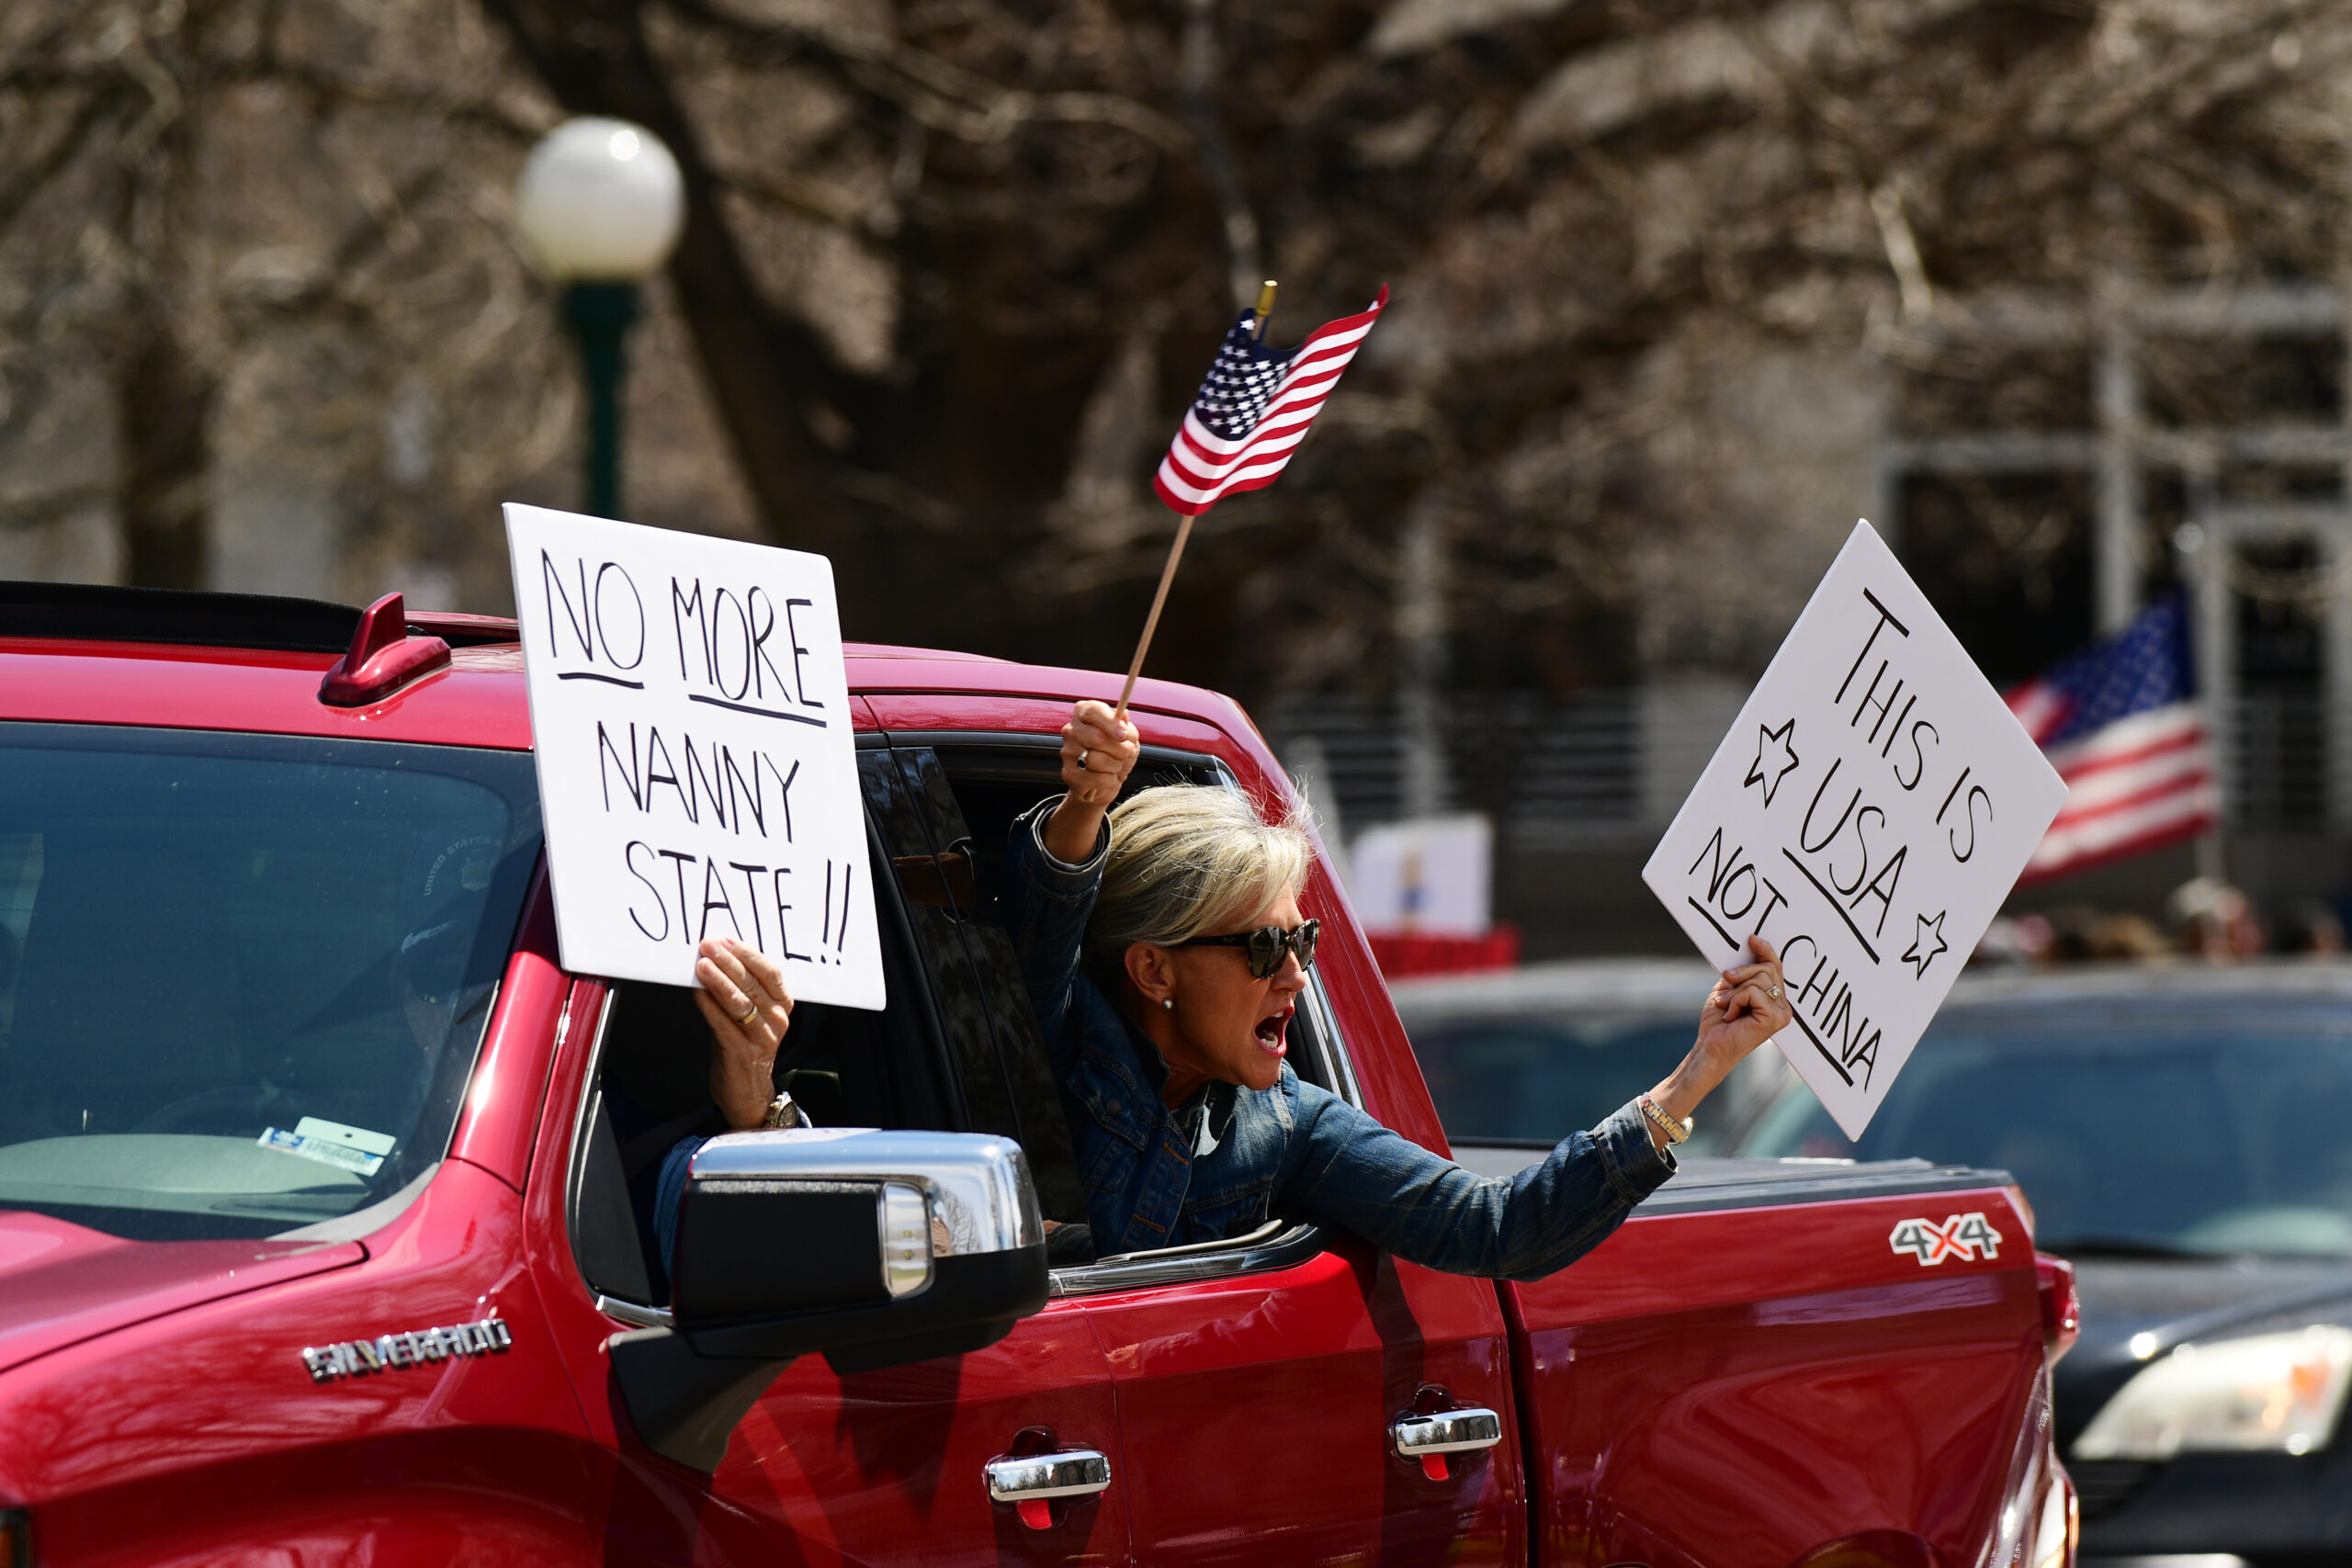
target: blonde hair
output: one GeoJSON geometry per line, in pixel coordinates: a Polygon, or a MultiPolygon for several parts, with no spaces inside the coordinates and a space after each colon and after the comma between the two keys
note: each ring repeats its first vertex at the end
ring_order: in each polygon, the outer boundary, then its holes
{"type": "Polygon", "coordinates": [[[1143,789],[1110,813],[1112,840],[1084,948],[1090,964],[1116,966],[1133,942],[1169,946],[1252,916],[1284,895],[1295,896],[1303,887],[1314,855],[1301,811],[1294,807],[1277,822],[1263,822],[1244,794],[1221,786],[1176,784],[1143,789]]]}

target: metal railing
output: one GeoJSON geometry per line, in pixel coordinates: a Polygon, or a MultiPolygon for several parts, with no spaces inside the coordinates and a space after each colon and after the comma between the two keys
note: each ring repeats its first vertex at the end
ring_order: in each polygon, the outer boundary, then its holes
{"type": "Polygon", "coordinates": [[[2225,818],[2233,829],[2270,832],[2324,832],[2333,826],[2352,828],[2352,799],[2346,799],[2344,770],[2336,761],[2343,754],[2346,715],[2318,693],[2255,692],[2242,694],[2217,713],[2217,751],[2225,818]]]}
{"type": "MultiPolygon", "coordinates": [[[[1439,811],[1487,811],[1504,840],[1525,848],[1645,848],[1670,819],[1736,714],[1745,688],[1724,683],[1591,691],[1560,701],[1532,694],[1449,694],[1439,704],[1433,732],[1441,754],[1439,811]]],[[[2236,831],[2352,834],[2352,711],[2313,692],[2245,694],[2218,713],[2217,755],[2229,828],[2236,831]]],[[[1315,805],[1348,834],[1406,816],[1409,753],[1428,729],[1407,722],[1394,704],[1355,697],[1321,695],[1277,700],[1264,709],[1264,728],[1287,766],[1306,773],[1315,805]]]]}
{"type": "MultiPolygon", "coordinates": [[[[1669,815],[1714,748],[1735,710],[1706,701],[1687,711],[1646,690],[1590,691],[1562,701],[1530,694],[1450,694],[1440,705],[1433,733],[1442,759],[1438,811],[1483,810],[1515,841],[1601,846],[1633,843],[1669,815]]],[[[1288,766],[1313,774],[1308,786],[1328,819],[1335,810],[1346,832],[1404,817],[1410,753],[1425,732],[1390,705],[1357,698],[1322,696],[1275,703],[1268,710],[1266,730],[1288,766]]]]}

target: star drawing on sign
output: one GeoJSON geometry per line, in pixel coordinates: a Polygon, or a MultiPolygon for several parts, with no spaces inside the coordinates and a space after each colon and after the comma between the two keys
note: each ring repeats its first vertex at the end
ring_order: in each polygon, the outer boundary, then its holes
{"type": "Polygon", "coordinates": [[[1915,978],[1923,978],[1925,971],[1935,956],[1949,950],[1940,928],[1948,911],[1939,911],[1932,919],[1923,915],[1915,915],[1916,928],[1915,936],[1909,949],[1902,954],[1902,960],[1916,964],[1915,978]],[[1928,945],[1931,939],[1933,946],[1928,945]]]}
{"type": "Polygon", "coordinates": [[[1755,761],[1743,783],[1743,787],[1761,784],[1766,807],[1770,807],[1779,781],[1799,765],[1799,758],[1792,746],[1794,721],[1792,717],[1775,729],[1759,725],[1758,750],[1755,761]]]}

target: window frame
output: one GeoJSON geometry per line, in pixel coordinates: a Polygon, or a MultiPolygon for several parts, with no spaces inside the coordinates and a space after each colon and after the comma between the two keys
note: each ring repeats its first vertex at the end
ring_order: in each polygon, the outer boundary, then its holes
{"type": "MultiPolygon", "coordinates": [[[[1251,1275],[1297,1268],[1329,1249],[1321,1227],[1311,1221],[1271,1222],[1250,1234],[1054,1269],[1049,1275],[1049,1299],[1077,1298],[1251,1275]]],[[[670,1309],[610,1295],[587,1279],[579,1254],[579,1213],[592,1134],[591,1108],[600,1086],[604,1055],[621,987],[608,979],[574,975],[574,981],[594,986],[598,1012],[571,1116],[563,1191],[563,1217],[575,1272],[598,1311],[610,1319],[637,1326],[671,1326],[670,1309]]],[[[1361,1084],[1320,969],[1310,969],[1301,1005],[1322,1088],[1361,1110],[1361,1084]]],[[[860,750],[884,749],[894,754],[893,777],[905,789],[894,755],[902,749],[941,748],[1058,751],[1058,738],[1006,732],[955,730],[860,734],[860,750]]],[[[933,1032],[945,1035],[932,969],[937,961],[977,963],[969,952],[936,960],[900,909],[923,985],[912,1003],[931,1010],[933,1032]]],[[[1140,761],[1212,772],[1228,789],[1242,789],[1237,773],[1222,758],[1176,748],[1149,746],[1140,761]]],[[[870,849],[888,859],[889,840],[865,804],[870,849]]],[[[956,1113],[963,1114],[960,1069],[951,1052],[946,1063],[956,1113]]],[[[570,1007],[559,1027],[558,1050],[563,1049],[575,1010],[570,1007]]]]}
{"type": "MultiPolygon", "coordinates": [[[[571,1251],[573,1270],[598,1312],[610,1318],[639,1327],[670,1326],[674,1319],[669,1309],[611,1295],[587,1278],[581,1242],[580,1218],[594,1124],[590,1110],[600,1092],[603,1057],[618,993],[614,981],[574,976],[575,987],[592,987],[596,1007],[595,1028],[586,1045],[587,1058],[572,1112],[563,1190],[563,1218],[567,1244],[571,1251]]],[[[555,1048],[560,1055],[567,1043],[582,993],[576,987],[559,1022],[555,1048]]]]}
{"type": "MultiPolygon", "coordinates": [[[[612,1295],[588,1278],[580,1246],[580,1212],[594,1127],[590,1110],[600,1091],[609,1033],[624,987],[633,983],[566,971],[575,988],[559,1021],[554,1051],[560,1055],[566,1046],[582,987],[593,987],[598,1013],[571,1115],[566,1162],[562,1174],[562,1220],[572,1256],[572,1272],[599,1312],[616,1321],[642,1327],[673,1327],[674,1320],[671,1308],[612,1295]]],[[[912,985],[899,987],[892,1004],[921,1009],[926,1017],[911,1025],[929,1038],[933,1092],[955,1121],[965,1121],[962,1089],[930,958],[906,908],[904,896],[893,878],[876,876],[877,893],[877,920],[899,926],[912,985]]],[[[860,780],[861,808],[869,855],[888,863],[888,843],[860,780]]],[[[867,731],[857,736],[859,752],[888,749],[886,741],[867,731]]],[[[885,938],[885,964],[892,938],[885,938]]],[[[939,1130],[967,1131],[967,1125],[939,1130]]]]}
{"type": "MultiPolygon", "coordinates": [[[[1056,1299],[1099,1295],[1276,1271],[1299,1267],[1329,1249],[1320,1226],[1312,1221],[1272,1222],[1243,1236],[1115,1256],[1111,1259],[1057,1268],[1049,1273],[1049,1297],[1056,1299]]],[[[1301,1012],[1309,1024],[1320,1086],[1357,1110],[1363,1108],[1360,1082],[1319,968],[1310,968],[1301,1012]]],[[[953,776],[945,751],[999,750],[1059,753],[1058,736],[994,730],[926,729],[885,731],[890,749],[929,749],[953,776]]],[[[1228,790],[1244,792],[1238,775],[1228,761],[1214,754],[1148,743],[1140,748],[1137,767],[1152,764],[1211,773],[1228,790]]]]}

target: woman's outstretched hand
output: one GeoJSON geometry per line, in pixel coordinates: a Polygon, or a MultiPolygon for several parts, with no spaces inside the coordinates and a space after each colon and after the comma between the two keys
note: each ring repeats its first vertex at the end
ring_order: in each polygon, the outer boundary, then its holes
{"type": "Polygon", "coordinates": [[[742,1130],[762,1127],[775,1092],[772,1077],[775,1059],[788,1028],[793,1003],[777,963],[755,948],[734,939],[707,938],[699,944],[695,1000],[711,1028],[714,1043],[709,1081],[711,1092],[729,1129],[742,1130]]]}
{"type": "MultiPolygon", "coordinates": [[[[1750,935],[1747,943],[1757,961],[1722,972],[1703,1008],[1697,1040],[1679,1067],[1650,1092],[1650,1100],[1671,1119],[1686,1119],[1742,1059],[1789,1024],[1792,1016],[1776,949],[1759,936],[1750,935]]],[[[1647,1128],[1654,1143],[1664,1146],[1664,1134],[1654,1125],[1647,1128]]]]}
{"type": "Polygon", "coordinates": [[[1758,961],[1722,972],[1703,1009],[1694,1053],[1719,1062],[1725,1074],[1748,1054],[1790,1023],[1793,1011],[1786,993],[1776,949],[1759,936],[1751,936],[1747,942],[1758,961]]]}
{"type": "Polygon", "coordinates": [[[1045,825],[1044,842],[1054,858],[1073,865],[1091,859],[1098,840],[1102,820],[1132,771],[1139,755],[1139,733],[1131,720],[1114,718],[1111,706],[1091,698],[1075,703],[1070,721],[1062,728],[1061,773],[1069,793],[1045,825]]]}

